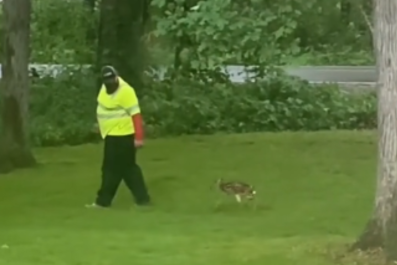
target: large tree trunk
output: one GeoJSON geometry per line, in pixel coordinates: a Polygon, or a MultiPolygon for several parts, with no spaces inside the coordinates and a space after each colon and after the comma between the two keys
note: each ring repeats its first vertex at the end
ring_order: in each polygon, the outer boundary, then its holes
{"type": "Polygon", "coordinates": [[[100,5],[100,22],[98,38],[97,64],[98,68],[108,64],[113,66],[118,70],[120,75],[131,85],[136,89],[138,94],[142,89],[142,75],[144,68],[144,52],[142,39],[145,29],[145,24],[148,18],[148,0],[101,0],[100,5]]]}
{"type": "Polygon", "coordinates": [[[368,223],[367,228],[363,234],[353,247],[365,250],[372,248],[380,248],[384,249],[389,261],[397,261],[397,45],[397,0],[375,0],[375,24],[374,33],[377,64],[379,74],[378,85],[378,160],[377,187],[374,214],[372,220],[368,223]]]}
{"type": "Polygon", "coordinates": [[[28,68],[30,53],[30,27],[31,5],[30,0],[4,0],[2,4],[4,22],[4,38],[1,87],[0,92],[1,98],[0,107],[1,105],[0,160],[0,173],[8,172],[16,168],[30,167],[36,164],[29,147],[28,134],[28,99],[30,87],[29,72],[28,68]]]}

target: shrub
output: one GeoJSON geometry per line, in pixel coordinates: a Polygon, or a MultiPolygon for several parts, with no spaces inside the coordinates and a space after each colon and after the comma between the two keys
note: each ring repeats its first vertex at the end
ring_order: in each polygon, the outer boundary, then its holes
{"type": "Polygon", "coordinates": [[[94,62],[96,47],[96,33],[98,25],[98,14],[86,6],[83,1],[58,1],[37,0],[32,1],[33,7],[31,28],[32,32],[31,48],[32,52],[31,60],[35,63],[76,64],[85,64],[94,62]]]}
{"type": "Polygon", "coordinates": [[[95,76],[90,72],[83,75],[76,70],[58,75],[57,78],[50,77],[46,77],[34,80],[32,85],[30,111],[31,118],[30,122],[31,126],[31,136],[32,140],[35,145],[79,144],[99,139],[98,134],[93,131],[93,125],[95,124],[96,96],[97,93],[95,76]]]}
{"type": "Polygon", "coordinates": [[[281,75],[273,77],[261,82],[238,85],[231,84],[210,86],[187,80],[167,85],[160,83],[154,83],[150,89],[151,93],[141,100],[144,107],[146,120],[158,135],[199,134],[209,134],[219,132],[232,132],[281,131],[344,129],[365,129],[374,127],[376,120],[375,108],[376,98],[374,94],[360,94],[352,95],[342,91],[336,86],[328,85],[320,88],[303,81],[281,75]]]}
{"type": "MultiPolygon", "coordinates": [[[[147,85],[145,95],[140,99],[148,133],[150,137],[190,134],[236,133],[270,131],[283,131],[343,129],[365,129],[374,128],[376,124],[376,98],[374,94],[350,94],[339,90],[337,86],[328,85],[318,88],[303,81],[281,75],[277,75],[258,82],[247,83],[243,85],[233,84],[207,84],[188,79],[179,79],[175,81],[152,82],[147,85]]],[[[74,73],[61,75],[56,78],[45,78],[37,80],[33,85],[31,100],[31,133],[34,144],[41,145],[76,144],[98,140],[100,136],[92,130],[95,120],[96,92],[94,75],[88,72],[84,75],[74,73]]]]}

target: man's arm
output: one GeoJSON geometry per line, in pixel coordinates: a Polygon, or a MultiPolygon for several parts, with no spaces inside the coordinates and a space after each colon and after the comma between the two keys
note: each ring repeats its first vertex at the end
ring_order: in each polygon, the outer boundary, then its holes
{"type": "Polygon", "coordinates": [[[143,121],[141,114],[142,113],[138,113],[132,116],[132,121],[134,126],[135,132],[135,139],[138,141],[143,141],[144,139],[143,121]]]}
{"type": "Polygon", "coordinates": [[[120,103],[122,107],[126,110],[129,115],[131,115],[132,122],[135,130],[135,139],[138,141],[143,141],[144,138],[143,121],[138,100],[135,92],[133,88],[128,88],[123,91],[125,91],[121,97],[120,103]]]}

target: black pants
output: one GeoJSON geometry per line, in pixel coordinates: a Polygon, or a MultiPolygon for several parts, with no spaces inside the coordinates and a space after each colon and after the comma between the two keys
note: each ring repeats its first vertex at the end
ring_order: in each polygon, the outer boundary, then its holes
{"type": "Polygon", "coordinates": [[[100,188],[97,194],[96,204],[105,207],[110,206],[120,184],[122,179],[131,192],[135,200],[136,204],[145,204],[149,203],[150,199],[141,169],[136,161],[136,149],[134,143],[134,135],[128,135],[126,136],[108,136],[105,138],[103,162],[102,165],[102,180],[100,188]]]}

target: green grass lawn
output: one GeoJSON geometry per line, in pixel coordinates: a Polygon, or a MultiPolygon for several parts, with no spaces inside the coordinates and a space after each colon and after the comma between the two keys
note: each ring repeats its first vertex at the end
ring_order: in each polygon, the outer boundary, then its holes
{"type": "Polygon", "coordinates": [[[99,183],[99,170],[102,150],[100,145],[38,149],[35,153],[41,164],[39,168],[18,171],[12,174],[0,177],[0,247],[0,265],[125,265],[129,264],[146,265],[295,265],[330,265],[335,263],[323,254],[353,241],[360,232],[370,214],[374,192],[376,151],[375,136],[373,132],[331,132],[327,133],[292,133],[194,137],[149,141],[139,155],[156,206],[145,210],[133,207],[130,196],[123,185],[112,210],[84,209],[84,204],[92,201],[99,183]],[[242,180],[255,185],[258,193],[256,210],[248,205],[239,207],[232,198],[224,198],[220,208],[214,207],[220,196],[213,186],[214,181],[220,177],[232,180],[242,180]]]}

